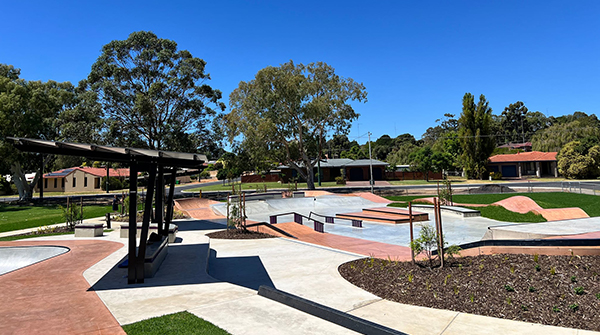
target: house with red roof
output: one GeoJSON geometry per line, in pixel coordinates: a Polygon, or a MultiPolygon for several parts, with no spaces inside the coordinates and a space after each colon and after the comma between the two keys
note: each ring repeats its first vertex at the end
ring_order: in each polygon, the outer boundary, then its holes
{"type": "Polygon", "coordinates": [[[557,160],[557,152],[546,152],[533,151],[529,152],[521,152],[514,154],[506,154],[496,155],[489,158],[488,169],[491,172],[500,172],[503,177],[515,177],[520,178],[528,176],[540,177],[558,177],[557,160]]]}
{"type": "MultiPolygon", "coordinates": [[[[44,174],[42,184],[45,192],[76,192],[97,191],[101,191],[101,179],[107,175],[107,168],[79,167],[73,167],[44,174]]],[[[123,180],[129,177],[129,168],[110,168],[108,171],[110,177],[115,177],[123,180]]]]}

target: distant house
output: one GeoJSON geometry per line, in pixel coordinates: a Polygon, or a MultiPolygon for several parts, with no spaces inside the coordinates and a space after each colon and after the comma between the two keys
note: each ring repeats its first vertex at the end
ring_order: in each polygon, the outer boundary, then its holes
{"type": "MultiPolygon", "coordinates": [[[[370,180],[370,168],[372,163],[373,175],[373,180],[383,180],[385,176],[385,168],[390,164],[374,159],[372,161],[368,159],[355,160],[349,159],[325,159],[320,161],[321,181],[334,181],[336,177],[343,176],[349,181],[366,181],[370,180]]],[[[278,166],[283,176],[283,181],[286,182],[291,178],[298,178],[298,172],[288,166],[278,166]]],[[[316,163],[314,169],[314,174],[318,173],[318,168],[316,163]]]]}
{"type": "MultiPolygon", "coordinates": [[[[80,167],[74,167],[45,174],[43,177],[42,185],[45,192],[77,192],[96,191],[101,189],[101,181],[103,177],[106,177],[106,168],[80,167]]],[[[122,180],[129,177],[129,168],[123,168],[115,169],[111,168],[109,171],[109,177],[116,177],[122,180]]],[[[37,185],[35,190],[38,190],[37,185]]]]}
{"type": "Polygon", "coordinates": [[[531,152],[523,152],[515,154],[510,154],[496,155],[489,158],[488,168],[492,172],[500,172],[503,177],[516,177],[520,178],[525,176],[546,177],[558,177],[557,161],[556,157],[558,152],[545,152],[533,151],[531,152]]]}
{"type": "Polygon", "coordinates": [[[497,147],[499,148],[518,149],[522,150],[526,152],[531,152],[532,150],[532,143],[530,142],[527,142],[523,143],[510,143],[499,146],[497,147]]]}

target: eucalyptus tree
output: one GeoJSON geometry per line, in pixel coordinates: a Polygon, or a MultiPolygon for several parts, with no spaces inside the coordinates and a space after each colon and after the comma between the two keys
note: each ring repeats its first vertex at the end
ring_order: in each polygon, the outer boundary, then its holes
{"type": "Polygon", "coordinates": [[[277,67],[269,66],[260,70],[253,80],[240,82],[238,87],[230,95],[231,112],[225,116],[226,128],[230,142],[238,141],[256,160],[260,159],[287,164],[298,173],[300,177],[306,180],[309,189],[314,189],[314,177],[313,168],[323,149],[325,140],[330,132],[341,135],[348,134],[352,122],[359,116],[350,104],[351,101],[367,102],[367,93],[364,85],[349,78],[343,78],[336,74],[334,68],[322,62],[312,63],[305,65],[291,61],[277,67]]]}
{"type": "Polygon", "coordinates": [[[93,65],[87,80],[81,83],[84,87],[89,87],[97,94],[108,122],[108,138],[117,145],[141,145],[150,149],[163,149],[189,151],[196,151],[211,134],[210,125],[218,110],[225,111],[225,105],[220,101],[222,93],[207,84],[211,76],[205,72],[206,62],[194,56],[188,50],[179,50],[176,41],[158,38],[153,32],[140,31],[132,33],[126,40],[115,40],[103,46],[101,55],[93,65]]]}
{"type": "Polygon", "coordinates": [[[75,106],[77,100],[74,86],[68,82],[60,83],[53,81],[44,82],[38,81],[28,81],[20,78],[20,70],[10,65],[0,64],[0,158],[0,174],[12,173],[12,181],[16,186],[21,200],[28,200],[32,198],[33,188],[41,176],[41,168],[50,160],[51,156],[17,151],[5,138],[9,136],[51,140],[57,139],[60,133],[60,127],[57,127],[56,122],[62,112],[75,106]],[[37,171],[32,182],[26,182],[25,171],[37,171]]]}

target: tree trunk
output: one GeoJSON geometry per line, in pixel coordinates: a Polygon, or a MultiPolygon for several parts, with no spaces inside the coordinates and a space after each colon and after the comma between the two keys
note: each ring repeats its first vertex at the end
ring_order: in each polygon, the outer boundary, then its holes
{"type": "Polygon", "coordinates": [[[20,164],[16,163],[11,166],[12,177],[19,194],[19,201],[28,201],[32,200],[33,196],[33,190],[41,175],[41,171],[37,171],[32,183],[28,184],[25,175],[22,170],[20,164]]]}
{"type": "Polygon", "coordinates": [[[307,189],[311,190],[315,190],[314,178],[313,167],[309,164],[307,168],[307,179],[306,177],[307,183],[307,189]]]}

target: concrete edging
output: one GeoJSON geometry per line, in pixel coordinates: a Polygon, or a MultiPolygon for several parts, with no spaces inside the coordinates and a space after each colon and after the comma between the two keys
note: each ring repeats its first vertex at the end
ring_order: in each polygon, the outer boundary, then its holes
{"type": "Polygon", "coordinates": [[[258,295],[265,297],[301,311],[354,331],[364,334],[381,335],[407,335],[407,334],[346,313],[291,294],[271,287],[263,285],[259,287],[258,295]]]}

